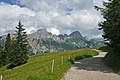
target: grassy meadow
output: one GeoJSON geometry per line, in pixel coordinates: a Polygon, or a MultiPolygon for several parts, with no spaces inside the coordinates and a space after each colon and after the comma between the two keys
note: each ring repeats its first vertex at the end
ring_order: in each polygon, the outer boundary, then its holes
{"type": "Polygon", "coordinates": [[[69,68],[70,70],[70,68],[74,62],[74,61],[88,57],[92,57],[93,56],[98,55],[98,52],[90,49],[81,49],[79,50],[72,50],[61,52],[57,52],[41,54],[35,55],[30,57],[28,61],[29,62],[25,64],[12,69],[6,69],[6,66],[0,68],[0,74],[4,75],[3,76],[3,80],[60,80],[64,74],[65,73],[66,73],[69,68]],[[54,61],[54,67],[53,72],[51,72],[52,66],[52,62],[54,58],[55,63],[54,61]]]}

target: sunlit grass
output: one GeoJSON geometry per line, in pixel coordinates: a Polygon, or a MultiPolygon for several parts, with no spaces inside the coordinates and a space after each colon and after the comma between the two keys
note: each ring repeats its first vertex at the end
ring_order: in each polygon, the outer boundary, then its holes
{"type": "Polygon", "coordinates": [[[82,59],[79,57],[82,57],[82,58],[96,55],[99,53],[93,50],[87,49],[81,49],[79,50],[72,50],[61,52],[56,52],[50,53],[40,54],[33,56],[31,56],[27,64],[25,64],[21,66],[19,66],[13,69],[6,69],[6,66],[5,66],[1,68],[0,69],[0,74],[4,75],[3,76],[3,80],[60,80],[61,78],[64,74],[71,66],[72,64],[70,62],[69,58],[73,61],[80,59],[82,59]],[[54,70],[53,74],[51,71],[51,67],[53,58],[55,61],[54,70]],[[87,55],[89,56],[84,56],[87,55]],[[80,56],[78,57],[76,56],[80,56]],[[62,61],[63,60],[63,64],[62,61]],[[62,58],[63,56],[63,59],[62,58]]]}

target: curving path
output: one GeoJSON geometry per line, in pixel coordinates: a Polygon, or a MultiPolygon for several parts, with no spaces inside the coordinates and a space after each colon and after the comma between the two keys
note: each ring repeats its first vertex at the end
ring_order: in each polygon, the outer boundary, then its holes
{"type": "Polygon", "coordinates": [[[87,58],[82,60],[78,60],[80,61],[75,62],[74,66],[71,67],[71,68],[64,76],[61,80],[120,80],[120,76],[112,72],[112,70],[110,70],[107,66],[106,67],[102,61],[102,59],[106,54],[106,52],[103,52],[99,51],[99,55],[97,56],[91,57],[93,58],[87,58]]]}

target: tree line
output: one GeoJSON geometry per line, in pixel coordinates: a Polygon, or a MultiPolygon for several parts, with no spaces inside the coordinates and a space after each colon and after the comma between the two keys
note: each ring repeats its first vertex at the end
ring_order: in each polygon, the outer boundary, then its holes
{"type": "Polygon", "coordinates": [[[7,34],[5,42],[3,46],[1,44],[0,47],[0,67],[3,66],[7,65],[7,68],[10,69],[15,68],[13,67],[19,66],[28,62],[26,61],[30,58],[28,56],[29,50],[28,46],[29,46],[27,39],[27,35],[24,28],[23,29],[23,24],[22,26],[21,22],[20,20],[17,26],[15,31],[16,33],[15,32],[14,37],[10,35],[12,34],[9,33],[7,34]]]}
{"type": "Polygon", "coordinates": [[[103,36],[106,42],[105,43],[110,49],[108,53],[105,57],[104,59],[107,64],[112,67],[114,67],[114,69],[120,70],[120,0],[108,0],[107,2],[103,2],[103,6],[104,6],[103,8],[96,6],[95,7],[96,9],[100,11],[102,16],[103,16],[104,20],[103,21],[99,23],[100,28],[99,29],[103,31],[103,36]]]}

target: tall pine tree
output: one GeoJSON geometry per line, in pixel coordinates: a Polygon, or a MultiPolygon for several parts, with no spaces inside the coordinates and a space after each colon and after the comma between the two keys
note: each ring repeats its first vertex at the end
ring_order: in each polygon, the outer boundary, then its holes
{"type": "Polygon", "coordinates": [[[103,4],[105,8],[100,8],[96,6],[97,9],[101,11],[102,15],[103,15],[104,21],[99,24],[100,28],[100,30],[103,30],[103,34],[104,32],[103,37],[104,37],[107,42],[108,40],[107,45],[113,49],[113,51],[115,51],[119,52],[120,50],[120,0],[108,0],[108,2],[103,2],[103,4]]]}
{"type": "Polygon", "coordinates": [[[6,38],[5,44],[4,47],[0,47],[0,65],[2,66],[8,64],[10,61],[11,47],[11,38],[9,33],[6,38]]]}
{"type": "Polygon", "coordinates": [[[5,61],[4,57],[5,57],[3,53],[3,47],[4,46],[0,45],[0,67],[4,65],[5,65],[5,61]]]}
{"type": "Polygon", "coordinates": [[[11,54],[12,47],[11,44],[11,37],[9,33],[8,34],[6,38],[5,46],[4,51],[6,54],[6,60],[8,64],[10,62],[11,54]]]}
{"type": "Polygon", "coordinates": [[[19,66],[26,63],[28,59],[28,53],[29,49],[28,48],[27,35],[24,28],[23,29],[23,24],[22,26],[21,21],[19,21],[18,26],[16,28],[16,38],[13,42],[13,47],[14,49],[12,53],[13,55],[11,61],[12,59],[10,66],[9,64],[8,68],[12,68],[18,66],[19,66]]]}
{"type": "Polygon", "coordinates": [[[100,24],[99,22],[100,30],[103,30],[103,36],[107,42],[106,43],[111,49],[105,57],[104,60],[108,65],[117,70],[120,70],[120,0],[108,0],[108,2],[103,2],[104,8],[101,8],[97,6],[95,6],[96,9],[101,11],[102,15],[103,15],[104,21],[103,20],[100,24]]]}

